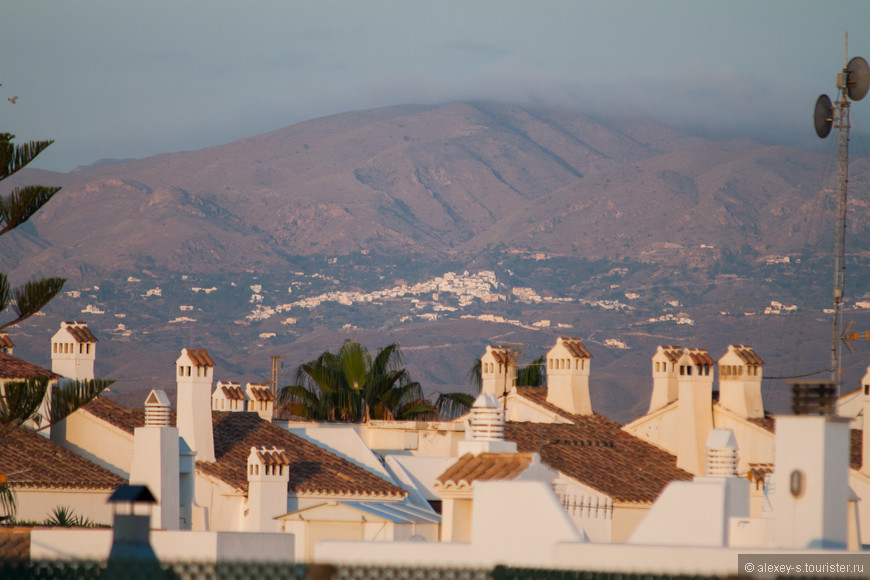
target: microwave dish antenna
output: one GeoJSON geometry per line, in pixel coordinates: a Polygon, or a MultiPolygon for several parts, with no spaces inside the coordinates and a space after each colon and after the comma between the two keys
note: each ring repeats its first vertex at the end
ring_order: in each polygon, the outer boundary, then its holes
{"type": "Polygon", "coordinates": [[[837,389],[838,394],[841,381],[842,355],[841,339],[842,335],[845,285],[845,234],[846,230],[850,116],[850,101],[859,101],[866,96],[870,87],[870,67],[863,57],[855,57],[848,61],[848,35],[846,35],[844,58],[844,67],[837,77],[838,99],[832,103],[830,98],[823,94],[816,101],[814,112],[814,125],[817,135],[821,138],[826,138],[834,127],[838,130],[838,152],[836,230],[834,257],[833,327],[831,345],[831,378],[837,389]]]}

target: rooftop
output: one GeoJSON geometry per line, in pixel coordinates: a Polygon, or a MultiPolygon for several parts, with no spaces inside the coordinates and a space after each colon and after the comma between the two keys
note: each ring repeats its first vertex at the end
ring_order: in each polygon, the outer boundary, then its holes
{"type": "Polygon", "coordinates": [[[669,483],[676,480],[690,481],[693,475],[677,467],[675,456],[622,430],[619,424],[601,415],[574,415],[546,402],[546,388],[534,387],[517,387],[519,395],[568,419],[574,423],[543,423],[507,422],[505,426],[505,440],[516,442],[520,452],[536,452],[540,454],[542,463],[619,501],[637,503],[652,503],[669,483]]]}
{"type": "Polygon", "coordinates": [[[9,484],[16,488],[84,489],[111,490],[126,482],[116,475],[80,456],[54,443],[49,439],[27,428],[22,427],[13,429],[3,435],[2,453],[0,453],[0,473],[6,474],[9,484]]]}
{"type": "Polygon", "coordinates": [[[47,376],[53,379],[58,379],[60,376],[47,369],[42,368],[0,351],[0,379],[23,379],[41,376],[47,376]]]}
{"type": "MultiPolygon", "coordinates": [[[[329,494],[400,499],[407,494],[405,490],[369,472],[286,430],[260,418],[256,412],[226,412],[212,411],[215,454],[216,462],[197,462],[197,469],[222,481],[243,492],[247,493],[247,461],[251,447],[283,449],[288,461],[290,477],[287,489],[298,494],[329,494]]],[[[87,412],[131,434],[136,427],[144,426],[144,409],[130,410],[101,396],[84,408],[87,412]]],[[[174,411],[169,422],[174,425],[176,420],[174,411]]]]}
{"type": "Polygon", "coordinates": [[[483,453],[476,455],[469,453],[463,456],[437,478],[436,484],[445,487],[451,486],[455,487],[469,486],[476,481],[505,480],[512,480],[525,471],[533,462],[533,453],[515,453],[511,454],[491,453],[483,453]]]}

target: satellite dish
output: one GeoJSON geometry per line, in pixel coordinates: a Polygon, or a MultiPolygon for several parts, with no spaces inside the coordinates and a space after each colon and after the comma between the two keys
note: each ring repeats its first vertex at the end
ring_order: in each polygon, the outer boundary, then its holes
{"type": "Polygon", "coordinates": [[[827,95],[823,94],[816,101],[814,113],[814,124],[817,135],[821,138],[826,138],[830,133],[833,122],[833,106],[830,99],[827,95]]]}
{"type": "Polygon", "coordinates": [[[850,99],[854,101],[858,101],[864,98],[867,94],[870,87],[870,67],[865,59],[861,57],[853,57],[846,66],[847,78],[847,93],[850,99]]]}

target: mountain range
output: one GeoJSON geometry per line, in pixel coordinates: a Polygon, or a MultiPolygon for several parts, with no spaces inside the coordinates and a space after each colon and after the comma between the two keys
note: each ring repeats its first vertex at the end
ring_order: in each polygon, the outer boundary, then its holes
{"type": "MultiPolygon", "coordinates": [[[[522,344],[547,345],[556,334],[574,334],[592,342],[608,327],[628,349],[602,347],[597,357],[613,377],[633,359],[628,378],[604,394],[610,414],[624,419],[647,395],[646,365],[655,343],[709,340],[718,348],[753,338],[770,343],[769,333],[798,335],[789,325],[805,325],[815,349],[822,343],[829,274],[825,255],[833,244],[832,205],[836,157],[742,138],[721,142],[686,135],[647,118],[594,118],[566,110],[538,109],[491,102],[459,102],[440,106],[408,105],[347,113],[314,120],[207,149],[115,162],[106,160],[63,174],[26,169],[7,181],[63,186],[62,192],[23,227],[0,240],[0,257],[14,280],[48,274],[68,277],[67,294],[49,307],[46,319],[33,319],[19,329],[22,348],[38,359],[57,319],[83,318],[107,332],[105,375],[125,379],[121,374],[150,379],[156,358],[142,355],[142,368],[131,367],[131,352],[148,348],[163,357],[192,341],[206,343],[239,376],[264,366],[265,351],[286,353],[292,366],[356,333],[406,343],[408,364],[431,391],[461,386],[474,351],[504,335],[498,323],[460,315],[548,316],[553,324],[522,331],[522,344]],[[323,293],[311,276],[330,277],[332,288],[364,293],[460,270],[497,272],[505,299],[466,305],[457,312],[403,322],[401,312],[374,314],[367,306],[353,305],[334,315],[305,309],[290,331],[271,320],[247,320],[253,293],[232,292],[232,287],[279,286],[294,273],[308,276],[294,296],[323,293]],[[759,312],[770,302],[799,304],[801,315],[764,322],[721,318],[759,312]],[[669,312],[694,320],[684,328],[659,325],[638,343],[636,323],[669,312]],[[227,286],[226,299],[210,307],[188,291],[193,282],[227,286]],[[164,289],[146,304],[132,299],[131,280],[143,280],[164,289]],[[534,303],[516,298],[511,288],[528,286],[557,301],[534,303]],[[623,312],[587,311],[590,303],[618,299],[633,307],[623,312]],[[247,361],[260,343],[257,365],[247,361]],[[180,312],[201,313],[178,322],[180,312]]],[[[849,257],[855,303],[865,294],[861,267],[868,255],[868,167],[865,159],[853,157],[850,179],[849,257]]],[[[796,345],[785,341],[771,352],[794,366],[796,345]]]]}

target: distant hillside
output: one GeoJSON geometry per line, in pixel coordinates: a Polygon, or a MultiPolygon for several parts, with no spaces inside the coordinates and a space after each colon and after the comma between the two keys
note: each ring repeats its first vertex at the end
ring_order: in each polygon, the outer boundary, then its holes
{"type": "MultiPolygon", "coordinates": [[[[35,318],[13,333],[22,353],[44,358],[44,344],[60,319],[87,319],[100,337],[104,373],[141,389],[172,382],[172,375],[159,372],[184,346],[208,347],[225,370],[217,378],[261,381],[271,354],[285,354],[290,368],[351,336],[369,336],[371,348],[396,340],[408,347],[409,366],[430,393],[466,386],[466,371],[488,342],[524,344],[530,358],[543,353],[557,335],[579,336],[590,343],[600,381],[592,387],[610,415],[626,420],[643,407],[647,392],[648,361],[657,343],[724,349],[730,343],[750,343],[782,375],[826,364],[828,270],[823,254],[831,250],[831,157],[745,139],[717,142],[691,137],[645,118],[601,119],[565,111],[476,102],[433,106],[401,106],[329,116],[212,148],[129,161],[99,162],[67,174],[25,170],[8,181],[63,185],[63,191],[25,226],[0,239],[0,258],[15,282],[39,273],[67,276],[69,292],[51,304],[44,319],[35,318]],[[494,302],[475,297],[462,301],[440,291],[386,300],[380,291],[464,270],[495,272],[494,302]],[[334,296],[350,290],[366,297],[352,300],[334,296]],[[299,306],[310,297],[319,297],[316,307],[299,306]]],[[[868,298],[868,163],[854,157],[850,175],[849,296],[868,298]]],[[[855,360],[849,373],[857,374],[865,363],[855,360]]]]}
{"type": "MultiPolygon", "coordinates": [[[[697,253],[702,244],[714,258],[723,252],[790,253],[806,244],[806,227],[819,207],[818,187],[824,159],[803,151],[742,140],[718,143],[688,137],[645,119],[606,121],[553,110],[535,111],[491,103],[456,103],[439,107],[403,106],[331,116],[205,150],[163,155],[47,177],[65,186],[62,194],[35,217],[29,241],[45,248],[22,259],[26,271],[61,265],[72,278],[82,271],[161,267],[174,271],[270,270],[284,266],[289,255],[343,254],[362,248],[382,253],[403,252],[438,258],[471,256],[485,248],[513,248],[614,259],[624,258],[674,262],[674,249],[697,253]]],[[[856,166],[852,187],[867,187],[867,169],[856,166]]],[[[853,225],[852,233],[859,237],[867,227],[865,216],[853,225]]]]}

